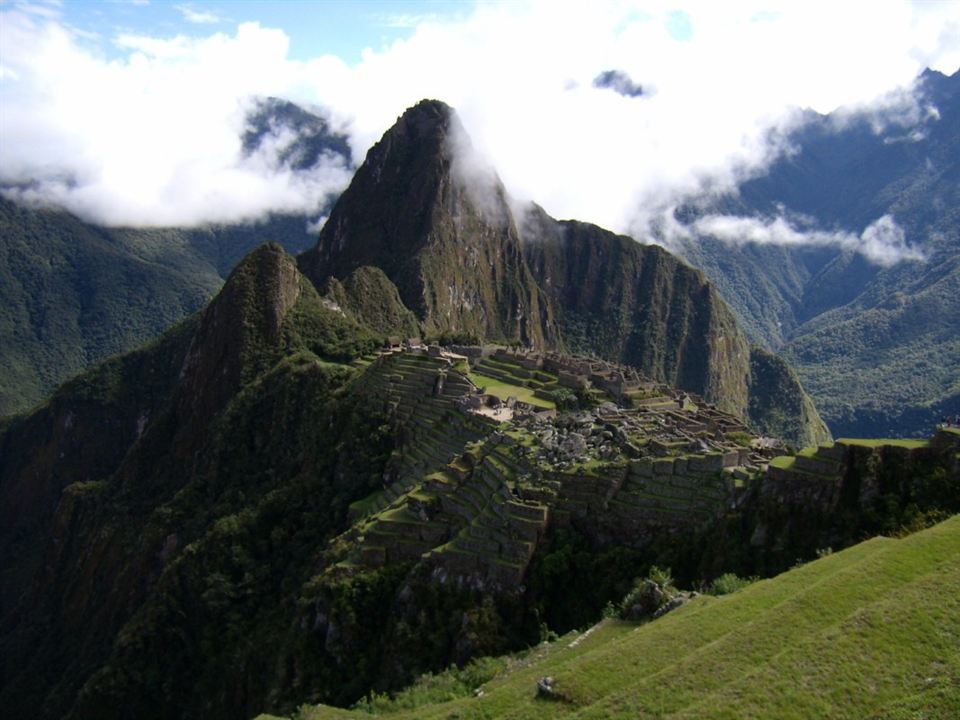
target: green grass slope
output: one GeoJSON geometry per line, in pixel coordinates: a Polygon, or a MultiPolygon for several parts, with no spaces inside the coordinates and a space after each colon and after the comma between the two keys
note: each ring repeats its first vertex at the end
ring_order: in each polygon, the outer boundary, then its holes
{"type": "MultiPolygon", "coordinates": [[[[700,597],[663,618],[641,626],[608,619],[584,636],[570,635],[502,663],[502,672],[480,688],[479,696],[431,702],[410,709],[411,697],[431,698],[431,693],[415,687],[393,705],[409,709],[383,713],[395,718],[747,718],[951,718],[960,716],[960,515],[904,539],[875,538],[723,597],[700,597]],[[537,699],[537,679],[551,675],[564,700],[537,699]]],[[[366,712],[320,707],[301,711],[302,720],[370,717],[366,712]]],[[[432,678],[433,697],[443,697],[442,685],[432,678]]]]}

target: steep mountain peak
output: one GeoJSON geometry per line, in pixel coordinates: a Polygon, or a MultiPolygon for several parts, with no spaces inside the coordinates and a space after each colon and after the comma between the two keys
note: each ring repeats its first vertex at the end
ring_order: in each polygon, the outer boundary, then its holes
{"type": "Polygon", "coordinates": [[[220,293],[202,313],[200,326],[187,353],[181,372],[182,384],[178,403],[181,420],[203,422],[220,410],[251,373],[250,359],[259,347],[277,344],[283,321],[301,293],[298,274],[294,260],[277,243],[266,243],[249,254],[231,273],[220,293]]]}
{"type": "Polygon", "coordinates": [[[453,108],[439,100],[423,100],[404,112],[395,123],[368,152],[364,165],[373,174],[378,182],[391,180],[390,173],[384,174],[384,170],[395,169],[418,160],[420,169],[426,169],[429,163],[433,163],[433,170],[441,172],[449,168],[452,146],[447,138],[452,134],[466,135],[453,108]]]}
{"type": "Polygon", "coordinates": [[[301,256],[300,268],[319,288],[330,276],[343,280],[361,266],[379,267],[398,290],[403,303],[417,315],[428,335],[450,334],[542,346],[556,331],[541,298],[542,294],[524,262],[519,237],[502,184],[494,171],[475,153],[463,127],[452,108],[437,100],[424,100],[406,111],[373,147],[328,218],[315,249],[301,256]]]}
{"type": "MultiPolygon", "coordinates": [[[[331,279],[343,282],[364,265],[380,269],[389,282],[362,283],[365,288],[380,288],[381,302],[367,303],[358,316],[389,309],[392,317],[404,316],[386,297],[391,283],[426,335],[588,352],[637,366],[657,379],[703,396],[728,411],[747,415],[753,391],[765,392],[751,382],[750,347],[727,307],[702,276],[667,253],[584,223],[559,223],[535,206],[523,215],[523,241],[506,191],[495,171],[474,148],[454,111],[442,102],[427,100],[407,110],[371,149],[321,231],[317,247],[299,257],[300,268],[318,288],[337,289],[331,279]]],[[[823,437],[822,425],[797,418],[800,428],[789,439],[819,440],[823,437]]],[[[770,397],[757,406],[773,408],[764,419],[776,418],[781,401],[770,397]]],[[[777,423],[763,422],[766,433],[781,434],[777,423]]],[[[804,396],[795,382],[794,395],[804,396]]]]}
{"type": "Polygon", "coordinates": [[[438,136],[442,137],[447,131],[452,120],[458,122],[455,110],[450,106],[442,101],[434,99],[424,99],[406,110],[398,119],[394,126],[386,133],[385,137],[398,134],[413,132],[419,137],[438,136]]]}

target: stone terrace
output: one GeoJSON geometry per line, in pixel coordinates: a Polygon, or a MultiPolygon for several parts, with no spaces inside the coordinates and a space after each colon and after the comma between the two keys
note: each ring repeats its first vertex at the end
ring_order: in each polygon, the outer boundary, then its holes
{"type": "Polygon", "coordinates": [[[352,508],[358,523],[344,536],[351,540],[339,565],[345,568],[416,562],[430,563],[442,576],[508,588],[519,587],[539,543],[551,527],[584,522],[627,544],[642,545],[657,531],[673,531],[702,524],[736,504],[741,486],[759,479],[780,446],[754,437],[740,420],[688,395],[651,382],[629,369],[589,359],[502,350],[449,354],[433,349],[385,352],[368,364],[358,382],[363,392],[395,417],[401,442],[385,478],[385,489],[352,508]],[[468,410],[479,391],[465,374],[468,357],[485,376],[547,394],[562,386],[565,373],[579,384],[579,397],[595,404],[591,409],[572,412],[519,412],[506,424],[468,410]]]}

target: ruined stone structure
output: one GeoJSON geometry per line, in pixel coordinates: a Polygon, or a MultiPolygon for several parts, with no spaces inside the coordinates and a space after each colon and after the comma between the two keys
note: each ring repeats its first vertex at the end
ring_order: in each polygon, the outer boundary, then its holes
{"type": "Polygon", "coordinates": [[[768,459],[782,451],[782,445],[753,437],[740,420],[682,392],[649,381],[632,369],[591,359],[525,351],[453,352],[433,345],[385,349],[370,363],[359,382],[364,391],[395,418],[402,434],[400,447],[384,477],[384,489],[352,509],[359,522],[346,534],[353,554],[342,562],[370,567],[403,562],[427,562],[444,577],[507,587],[519,586],[538,544],[549,529],[588,519],[601,523],[627,543],[642,544],[655,532],[676,531],[703,523],[736,504],[740,485],[765,473],[768,459]],[[465,373],[469,363],[483,375],[547,399],[568,375],[595,405],[589,409],[559,413],[555,409],[481,392],[465,373]]]}

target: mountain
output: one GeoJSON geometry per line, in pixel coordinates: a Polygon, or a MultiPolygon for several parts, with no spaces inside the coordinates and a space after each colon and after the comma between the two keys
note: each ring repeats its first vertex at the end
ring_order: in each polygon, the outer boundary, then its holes
{"type": "Polygon", "coordinates": [[[563,367],[602,378],[607,371],[596,360],[501,350],[479,357],[471,372],[462,357],[418,352],[370,354],[382,341],[315,288],[279,246],[268,243],[238,265],[212,304],[147,347],[104,363],[65,385],[39,410],[0,425],[0,701],[13,717],[231,717],[291,709],[304,702],[352,703],[371,691],[397,689],[419,673],[536,643],[548,627],[563,631],[590,621],[652,563],[669,564],[685,584],[731,572],[772,575],[825,547],[844,547],[866,534],[920,524],[958,510],[957,434],[944,430],[931,444],[839,442],[791,457],[751,435],[740,420],[676,390],[640,377],[622,410],[598,389],[555,417],[518,406],[512,419],[470,410],[475,380],[506,395],[557,393],[563,367]]]}
{"type": "MultiPolygon", "coordinates": [[[[130,349],[157,337],[165,330],[202,307],[222,285],[225,277],[241,258],[264,241],[280,242],[289,252],[300,252],[315,244],[316,236],[308,231],[309,221],[317,219],[298,215],[274,215],[259,223],[188,228],[109,228],[86,222],[66,211],[22,206],[0,196],[0,401],[0,416],[22,411],[38,403],[63,381],[104,358],[130,349]]],[[[322,118],[286,101],[265,98],[252,111],[243,143],[245,153],[254,153],[280,131],[296,136],[284,148],[279,159],[306,173],[323,155],[334,153],[349,163],[350,154],[344,137],[333,132],[322,118]]],[[[317,216],[329,209],[317,208],[317,216]]]]}
{"type": "Polygon", "coordinates": [[[555,221],[536,206],[516,211],[497,175],[476,156],[456,115],[448,106],[436,101],[424,101],[407,111],[370,151],[321,232],[316,248],[301,255],[300,267],[317,285],[367,266],[378,267],[397,288],[401,301],[416,315],[428,336],[449,336],[589,352],[638,367],[656,379],[699,394],[728,410],[748,417],[764,430],[806,445],[828,437],[816,411],[790,370],[778,358],[752,350],[730,311],[702,275],[657,246],[645,246],[587,223],[555,221]],[[781,364],[777,388],[764,384],[768,374],[753,369],[770,363],[781,364]]]}
{"type": "MultiPolygon", "coordinates": [[[[65,384],[34,412],[0,420],[0,702],[14,718],[222,718],[291,711],[305,703],[352,704],[370,693],[396,691],[422,673],[538,644],[545,637],[593,622],[654,565],[669,566],[687,587],[729,573],[771,576],[826,548],[842,549],[870,535],[922,528],[960,509],[960,433],[945,428],[928,441],[836,441],[790,455],[784,443],[756,435],[743,420],[693,391],[672,387],[654,373],[688,373],[686,337],[710,345],[701,380],[712,393],[722,392],[726,363],[783,395],[797,382],[774,355],[735,356],[740,339],[730,313],[698,273],[664,253],[580,224],[559,224],[539,214],[540,232],[510,221],[490,229],[456,181],[440,174],[415,187],[383,157],[407,157],[393,129],[354,182],[371,184],[370,208],[397,222],[378,225],[346,212],[360,197],[344,194],[315,250],[296,259],[271,242],[242,259],[212,302],[149,345],[103,362],[65,384]],[[668,318],[685,326],[663,335],[649,371],[549,347],[552,329],[606,327],[585,307],[562,301],[571,264],[599,273],[599,263],[570,248],[577,242],[586,256],[618,252],[631,261],[601,281],[615,288],[597,295],[610,317],[668,318]],[[543,340],[542,348],[465,345],[382,351],[384,330],[412,320],[453,336],[469,328],[493,328],[543,340]],[[486,257],[510,288],[483,286],[479,270],[467,262],[450,293],[487,290],[529,305],[471,307],[429,294],[439,283],[422,268],[446,259],[486,257]],[[373,267],[345,233],[353,225],[388,247],[414,248],[413,261],[373,267]],[[404,202],[424,190],[428,207],[393,211],[376,193],[404,202]],[[411,218],[423,220],[430,243],[399,231],[411,218]],[[457,226],[472,230],[455,248],[457,226]],[[543,299],[545,309],[533,317],[525,312],[543,299]],[[438,209],[431,188],[449,201],[438,209]],[[343,277],[322,271],[333,262],[343,277]]],[[[434,127],[452,117],[445,106],[429,102],[410,111],[402,131],[423,143],[421,112],[434,127]]],[[[773,413],[799,414],[783,403],[758,403],[744,379],[746,401],[773,413]]]]}
{"type": "MultiPolygon", "coordinates": [[[[66,385],[33,415],[13,418],[3,426],[0,487],[3,641],[2,692],[15,717],[29,708],[57,718],[84,699],[76,693],[107,660],[122,628],[137,636],[166,627],[193,633],[170,616],[186,611],[198,620],[188,653],[209,654],[218,616],[243,596],[261,608],[273,604],[263,585],[312,564],[312,551],[325,540],[350,499],[378,478],[377,414],[360,411],[354,398],[337,399],[336,392],[355,372],[338,362],[374,348],[380,341],[325,304],[278,245],[264,245],[237,267],[214,302],[152,345],[100,365],[66,385]],[[258,515],[277,530],[271,541],[256,531],[249,538],[268,543],[248,556],[237,533],[252,532],[258,515]],[[275,520],[289,510],[298,524],[314,513],[294,544],[275,520]],[[272,542],[289,554],[285,562],[266,562],[272,542]],[[202,587],[175,568],[204,577],[202,587]]],[[[179,640],[154,636],[157,659],[181,657],[185,674],[200,668],[175,648],[179,640]]],[[[212,664],[206,684],[211,693],[221,678],[212,664]]],[[[121,714],[123,706],[107,704],[92,712],[121,714]]],[[[110,693],[122,693],[123,678],[110,693]]]]}
{"type": "Polygon", "coordinates": [[[940,417],[960,412],[960,274],[960,240],[957,209],[960,205],[960,72],[948,76],[926,70],[915,88],[919,113],[913,126],[903,127],[896,113],[838,112],[828,117],[810,113],[787,141],[794,149],[775,162],[766,174],[743,183],[735,196],[678,210],[677,217],[692,228],[703,216],[719,215],[766,220],[783,216],[803,228],[865,236],[870,228],[891,228],[881,219],[889,218],[903,231],[907,246],[924,257],[883,264],[852,250],[828,246],[800,247],[729,243],[701,233],[677,247],[687,260],[704,270],[740,318],[753,339],[784,354],[796,370],[835,435],[924,435],[940,417]]]}
{"type": "Polygon", "coordinates": [[[524,261],[520,238],[508,208],[506,193],[496,176],[478,177],[476,182],[467,182],[467,171],[454,156],[453,144],[466,135],[457,117],[441,102],[424,101],[407,112],[372,149],[332,211],[315,249],[304,254],[300,265],[315,283],[343,276],[362,266],[379,267],[399,290],[401,300],[420,318],[428,335],[456,333],[503,342],[516,342],[539,347],[555,340],[557,332],[541,292],[524,261]]]}

